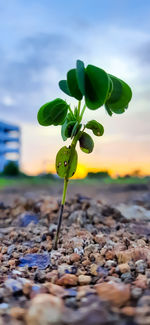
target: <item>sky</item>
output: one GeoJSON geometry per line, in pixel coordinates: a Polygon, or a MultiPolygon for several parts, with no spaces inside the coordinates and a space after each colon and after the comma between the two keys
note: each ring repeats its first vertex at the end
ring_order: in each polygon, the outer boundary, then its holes
{"type": "Polygon", "coordinates": [[[109,116],[105,113],[104,106],[95,111],[87,109],[85,121],[96,119],[104,125],[105,132],[103,137],[94,138],[95,145],[93,153],[88,155],[78,150],[79,156],[79,163],[76,177],[82,177],[89,171],[108,170],[114,175],[130,173],[137,169],[141,170],[141,174],[150,174],[150,45],[150,0],[78,0],[74,1],[68,0],[0,0],[0,120],[21,126],[22,133],[21,140],[21,167],[24,172],[35,174],[45,170],[50,171],[55,171],[55,156],[60,147],[64,145],[60,133],[60,127],[41,127],[37,121],[37,112],[41,105],[58,97],[66,100],[73,108],[74,104],[71,98],[64,94],[58,87],[59,80],[65,79],[67,71],[74,67],[77,59],[83,60],[85,65],[93,64],[122,79],[132,87],[133,97],[126,114],[109,116]]]}

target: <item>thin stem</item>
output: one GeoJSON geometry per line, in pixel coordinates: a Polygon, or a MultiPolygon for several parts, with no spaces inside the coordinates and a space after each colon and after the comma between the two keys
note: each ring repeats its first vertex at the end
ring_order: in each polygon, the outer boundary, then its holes
{"type": "Polygon", "coordinates": [[[80,117],[80,111],[81,105],[81,101],[79,101],[78,106],[78,117],[80,117]]]}
{"type": "Polygon", "coordinates": [[[86,108],[86,105],[84,105],[82,109],[81,114],[79,120],[81,123],[83,116],[84,112],[86,108]]]}
{"type": "Polygon", "coordinates": [[[68,183],[69,180],[67,179],[69,178],[65,178],[64,180],[64,184],[63,193],[62,200],[61,204],[64,205],[65,203],[67,189],[68,183]]]}
{"type": "Polygon", "coordinates": [[[70,107],[68,107],[70,112],[72,116],[74,116],[73,111],[71,109],[70,105],[67,105],[70,107]]]}
{"type": "Polygon", "coordinates": [[[63,213],[65,201],[67,189],[68,183],[68,178],[65,178],[64,181],[64,185],[62,198],[60,212],[58,220],[57,230],[55,240],[54,249],[57,250],[57,246],[59,235],[60,230],[61,226],[63,213]]]}

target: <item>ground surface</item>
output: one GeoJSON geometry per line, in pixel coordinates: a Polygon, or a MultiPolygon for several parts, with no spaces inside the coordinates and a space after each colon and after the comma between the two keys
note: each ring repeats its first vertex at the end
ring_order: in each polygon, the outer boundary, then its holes
{"type": "Polygon", "coordinates": [[[120,325],[150,324],[150,190],[150,186],[142,184],[118,185],[70,185],[58,250],[53,250],[53,241],[55,233],[60,202],[61,184],[55,186],[47,187],[15,188],[0,190],[0,237],[1,241],[0,248],[0,324],[56,325],[93,325],[120,325]],[[83,194],[74,195],[79,192],[83,194]]]}

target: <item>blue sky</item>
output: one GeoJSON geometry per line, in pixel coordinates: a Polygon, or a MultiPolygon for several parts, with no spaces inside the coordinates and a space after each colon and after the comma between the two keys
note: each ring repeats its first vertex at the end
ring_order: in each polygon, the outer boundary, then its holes
{"type": "MultiPolygon", "coordinates": [[[[150,107],[149,103],[150,95],[150,2],[137,0],[129,1],[107,0],[103,1],[99,0],[53,1],[49,0],[7,0],[1,0],[0,7],[0,119],[10,122],[20,124],[22,128],[22,167],[29,172],[37,172],[41,170],[46,160],[49,168],[54,169],[54,157],[57,150],[62,145],[62,140],[55,127],[45,129],[37,125],[36,116],[38,108],[44,103],[57,97],[61,97],[71,102],[58,88],[58,81],[64,78],[67,71],[74,66],[77,58],[83,59],[86,64],[91,63],[101,67],[127,81],[133,89],[133,97],[132,102],[127,112],[121,116],[107,117],[102,107],[96,111],[94,117],[88,109],[87,118],[96,118],[105,125],[105,133],[103,139],[97,139],[93,155],[88,156],[89,162],[88,168],[96,163],[97,168],[107,168],[121,172],[139,168],[147,172],[150,165],[150,129],[149,125],[150,115],[150,107]]],[[[81,165],[86,165],[87,157],[81,153],[80,157],[81,165]]]]}

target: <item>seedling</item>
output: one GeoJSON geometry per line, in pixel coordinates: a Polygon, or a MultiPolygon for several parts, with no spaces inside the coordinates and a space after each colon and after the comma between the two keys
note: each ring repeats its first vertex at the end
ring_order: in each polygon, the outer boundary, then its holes
{"type": "Polygon", "coordinates": [[[66,94],[71,97],[74,97],[78,102],[77,106],[72,110],[70,105],[65,101],[59,98],[45,104],[38,110],[38,121],[42,126],[61,125],[61,134],[63,141],[66,141],[69,137],[72,141],[69,147],[63,146],[58,152],[56,158],[56,170],[58,175],[64,179],[64,186],[60,211],[54,247],[56,250],[61,226],[64,206],[65,202],[68,183],[69,179],[74,175],[77,167],[78,155],[77,156],[76,146],[78,142],[81,150],[88,154],[92,152],[94,147],[94,142],[92,138],[84,129],[91,130],[95,136],[102,136],[104,132],[104,126],[97,121],[93,119],[85,124],[82,123],[83,115],[86,109],[87,108],[93,111],[98,109],[104,105],[106,111],[111,117],[113,113],[117,114],[121,114],[125,112],[131,99],[132,95],[131,89],[125,82],[118,78],[93,65],[89,65],[85,68],[84,63],[77,59],[76,68],[69,70],[67,74],[67,80],[60,80],[59,85],[60,89],[66,94]],[[81,105],[83,99],[85,100],[81,105]]]}

